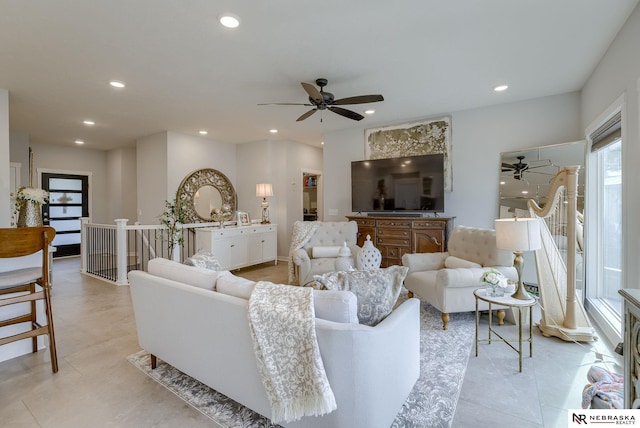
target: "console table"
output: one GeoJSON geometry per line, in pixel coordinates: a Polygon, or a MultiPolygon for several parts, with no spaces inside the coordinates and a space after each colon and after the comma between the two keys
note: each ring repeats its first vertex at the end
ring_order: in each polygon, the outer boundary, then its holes
{"type": "Polygon", "coordinates": [[[270,261],[277,263],[277,224],[258,224],[249,226],[220,228],[214,227],[196,229],[196,245],[197,251],[210,251],[216,258],[225,270],[235,269],[270,261]]]}
{"type": "Polygon", "coordinates": [[[448,238],[453,227],[454,217],[447,218],[443,217],[400,217],[366,216],[346,216],[350,221],[354,221],[358,224],[357,245],[362,246],[369,234],[373,243],[382,252],[382,260],[381,267],[385,267],[402,264],[402,255],[409,253],[418,253],[441,252],[447,251],[448,243],[448,238]]]}

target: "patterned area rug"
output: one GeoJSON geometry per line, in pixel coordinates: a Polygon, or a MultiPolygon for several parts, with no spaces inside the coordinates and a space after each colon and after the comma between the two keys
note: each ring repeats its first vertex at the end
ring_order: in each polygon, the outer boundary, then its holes
{"type": "MultiPolygon", "coordinates": [[[[439,312],[430,305],[422,301],[421,310],[421,370],[420,377],[393,424],[392,428],[450,427],[454,414],[475,334],[474,315],[470,313],[452,314],[447,331],[443,331],[439,312]]],[[[144,350],[127,357],[131,363],[199,411],[224,427],[261,428],[278,427],[265,418],[241,405],[158,359],[158,367],[151,371],[148,355],[144,350]]],[[[400,301],[406,297],[401,295],[400,301]]]]}

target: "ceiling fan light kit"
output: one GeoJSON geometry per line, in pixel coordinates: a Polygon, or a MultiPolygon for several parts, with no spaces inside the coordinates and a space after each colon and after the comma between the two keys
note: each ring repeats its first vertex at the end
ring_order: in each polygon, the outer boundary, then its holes
{"type": "Polygon", "coordinates": [[[257,105],[300,105],[314,107],[300,116],[296,121],[303,121],[312,115],[317,111],[328,110],[347,118],[358,121],[362,120],[364,116],[356,112],[339,106],[345,105],[370,103],[384,101],[383,96],[379,94],[371,95],[365,95],[349,97],[336,100],[333,94],[329,92],[325,92],[323,88],[327,85],[328,80],[324,78],[318,78],[315,82],[320,89],[319,90],[313,85],[309,83],[301,82],[303,89],[307,92],[309,103],[266,103],[257,105]]]}

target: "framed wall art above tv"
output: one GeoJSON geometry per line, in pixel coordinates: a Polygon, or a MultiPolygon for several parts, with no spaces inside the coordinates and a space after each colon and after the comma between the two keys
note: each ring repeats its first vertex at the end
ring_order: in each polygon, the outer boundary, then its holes
{"type": "Polygon", "coordinates": [[[368,129],[365,130],[365,159],[378,159],[431,154],[442,154],[444,158],[444,175],[445,181],[444,186],[446,191],[452,191],[452,166],[451,149],[452,145],[451,138],[451,116],[442,116],[408,123],[368,129]]]}

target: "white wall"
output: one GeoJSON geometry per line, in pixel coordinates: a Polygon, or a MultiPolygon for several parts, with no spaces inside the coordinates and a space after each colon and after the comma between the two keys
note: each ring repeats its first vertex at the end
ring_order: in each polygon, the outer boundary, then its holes
{"type": "MultiPolygon", "coordinates": [[[[445,195],[445,216],[456,216],[455,225],[493,228],[493,222],[498,216],[498,192],[500,168],[500,152],[516,150],[537,146],[580,140],[584,137],[580,124],[579,106],[580,98],[578,92],[513,103],[452,113],[452,148],[453,190],[445,195]]],[[[324,136],[324,161],[325,167],[324,213],[326,221],[341,221],[351,213],[350,162],[364,159],[364,127],[330,133],[324,136]],[[329,215],[332,209],[337,210],[338,215],[329,215]]],[[[408,123],[416,119],[407,119],[408,123]]]]}
{"type": "Polygon", "coordinates": [[[3,159],[0,166],[0,227],[9,227],[10,223],[10,214],[12,209],[10,201],[11,184],[10,179],[10,152],[9,129],[9,104],[8,91],[0,88],[0,159],[3,159]]]}
{"type": "Polygon", "coordinates": [[[136,145],[136,158],[137,198],[137,206],[138,208],[137,219],[141,224],[159,224],[158,218],[165,209],[165,200],[169,199],[167,187],[167,132],[161,132],[137,140],[136,145]]]}
{"type": "Polygon", "coordinates": [[[107,196],[109,201],[108,210],[108,219],[113,220],[122,218],[129,219],[132,224],[137,218],[137,193],[136,160],[136,148],[121,148],[113,150],[107,152],[108,188],[107,196]]]}
{"type": "Polygon", "coordinates": [[[174,198],[181,182],[187,175],[196,170],[206,168],[213,168],[223,173],[235,186],[236,176],[236,148],[234,144],[222,143],[196,136],[192,136],[170,131],[167,134],[167,194],[166,199],[174,198]]]}
{"type": "Polygon", "coordinates": [[[271,223],[278,223],[278,255],[285,258],[288,254],[291,229],[294,221],[303,220],[302,207],[302,169],[322,170],[323,161],[322,149],[308,145],[290,141],[262,141],[236,145],[238,177],[236,187],[239,209],[249,211],[251,217],[255,219],[261,218],[261,198],[255,197],[255,184],[260,183],[272,183],[274,195],[268,199],[270,206],[269,211],[271,223]]]}
{"type": "Polygon", "coordinates": [[[640,223],[637,216],[640,211],[640,193],[638,187],[640,180],[640,169],[638,165],[640,158],[640,55],[638,55],[638,41],[640,41],[640,4],[631,15],[584,86],[581,101],[581,125],[584,130],[591,124],[617,99],[623,95],[626,99],[622,133],[623,137],[622,159],[623,177],[623,196],[622,200],[623,218],[622,236],[631,238],[623,240],[623,262],[624,288],[640,288],[640,284],[637,279],[640,271],[640,223]]]}

